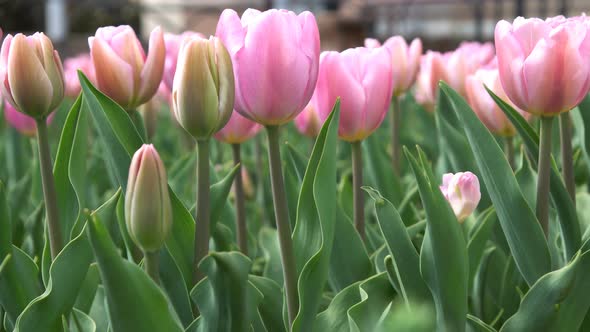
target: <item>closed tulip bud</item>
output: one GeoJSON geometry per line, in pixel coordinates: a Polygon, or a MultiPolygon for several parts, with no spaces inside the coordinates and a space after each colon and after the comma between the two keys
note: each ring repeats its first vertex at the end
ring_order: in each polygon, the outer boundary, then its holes
{"type": "Polygon", "coordinates": [[[141,147],[134,155],[130,166],[125,201],[125,217],[128,233],[137,246],[144,252],[153,252],[158,250],[163,246],[172,226],[172,209],[168,189],[166,171],[158,153],[152,144],[141,147]]]}
{"type": "Polygon", "coordinates": [[[263,12],[252,9],[246,10],[240,19],[235,11],[226,8],[221,15],[215,34],[221,38],[228,49],[234,64],[236,83],[236,102],[235,109],[247,118],[264,125],[279,125],[289,122],[302,111],[312,96],[318,75],[320,44],[319,32],[315,18],[310,12],[304,12],[298,15],[290,11],[273,9],[263,12]]]}
{"type": "Polygon", "coordinates": [[[240,144],[253,137],[261,130],[262,126],[244,117],[237,112],[233,111],[229,120],[225,126],[213,136],[224,143],[233,144],[240,144]]]}
{"type": "MultiPolygon", "coordinates": [[[[23,135],[31,137],[35,136],[36,132],[36,123],[35,119],[29,116],[18,111],[8,102],[4,102],[4,115],[6,120],[8,124],[14,128],[23,135]]],[[[48,116],[46,121],[48,124],[51,123],[55,113],[53,113],[48,116]]]]}
{"type": "Polygon", "coordinates": [[[321,129],[322,122],[319,116],[318,110],[317,99],[315,94],[314,94],[308,105],[304,109],[294,120],[295,125],[298,131],[302,134],[309,137],[317,137],[321,129]]]}
{"type": "Polygon", "coordinates": [[[468,101],[474,111],[485,126],[493,133],[502,136],[509,137],[514,136],[516,132],[514,127],[504,113],[494,101],[486,90],[484,84],[499,97],[515,108],[526,120],[530,119],[531,114],[518,109],[507,97],[501,85],[497,67],[493,66],[488,67],[479,69],[474,74],[467,77],[466,86],[468,101]]]}
{"type": "Polygon", "coordinates": [[[65,59],[63,64],[64,68],[65,86],[65,95],[68,97],[73,98],[77,97],[81,90],[81,87],[78,75],[78,70],[82,71],[91,82],[96,83],[96,80],[92,60],[89,53],[85,53],[69,58],[65,59]]]}
{"type": "Polygon", "coordinates": [[[158,27],[151,32],[149,40],[149,51],[147,56],[133,29],[129,26],[123,26],[113,27],[100,27],[96,32],[95,36],[88,39],[98,87],[103,92],[126,110],[131,110],[151,99],[157,91],[163,75],[165,56],[165,47],[162,30],[158,27]]]}
{"type": "Polygon", "coordinates": [[[536,18],[526,19],[518,16],[512,23],[503,20],[497,23],[495,30],[495,43],[497,51],[499,74],[502,85],[507,95],[513,103],[521,109],[530,113],[543,116],[553,116],[572,109],[587,95],[590,88],[590,23],[583,17],[568,19],[561,17],[544,20],[536,18]]]}
{"type": "Polygon", "coordinates": [[[177,34],[167,33],[164,34],[164,40],[166,53],[165,60],[163,77],[162,82],[168,90],[172,91],[174,76],[176,71],[178,56],[182,45],[187,39],[196,37],[205,38],[202,34],[190,31],[186,31],[181,34],[177,34]]]}
{"type": "Polygon", "coordinates": [[[442,184],[440,188],[444,196],[451,206],[453,211],[459,222],[463,222],[467,217],[471,215],[476,208],[481,198],[480,185],[477,176],[470,172],[459,172],[454,174],[450,173],[444,174],[442,184]]]}
{"type": "Polygon", "coordinates": [[[329,115],[336,100],[340,97],[340,108],[339,137],[343,140],[350,142],[362,141],[378,128],[389,110],[392,94],[392,66],[389,52],[384,48],[371,49],[360,47],[346,50],[341,53],[332,51],[322,53],[320,63],[320,72],[316,89],[320,118],[324,121],[329,115]]]}
{"type": "Polygon", "coordinates": [[[181,126],[196,139],[208,139],[228,122],[233,110],[234,102],[234,79],[231,59],[227,50],[219,38],[213,37],[206,39],[197,37],[188,39],[183,45],[180,52],[172,92],[172,100],[175,117],[181,126]]]}
{"type": "Polygon", "coordinates": [[[50,39],[42,33],[36,33],[30,36],[26,36],[22,34],[13,35],[7,35],[2,45],[0,53],[0,79],[2,79],[2,92],[6,100],[21,112],[37,119],[43,118],[53,111],[61,102],[64,96],[64,75],[61,60],[50,39]]]}

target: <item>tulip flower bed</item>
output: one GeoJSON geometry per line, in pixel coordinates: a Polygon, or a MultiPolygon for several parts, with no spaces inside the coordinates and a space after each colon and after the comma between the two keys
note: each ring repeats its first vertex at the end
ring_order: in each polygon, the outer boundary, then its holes
{"type": "Polygon", "coordinates": [[[590,331],[590,193],[590,139],[590,20],[586,16],[502,21],[496,25],[495,44],[464,43],[452,53],[422,52],[422,42],[394,36],[383,44],[367,39],[365,47],[320,53],[320,38],[313,14],[248,10],[241,16],[229,9],[221,14],[215,37],[206,38],[198,33],[165,34],[158,28],[152,32],[147,55],[130,26],[100,28],[89,40],[90,54],[61,61],[45,34],[5,36],[0,54],[4,120],[0,135],[0,331],[306,331],[590,331]]]}

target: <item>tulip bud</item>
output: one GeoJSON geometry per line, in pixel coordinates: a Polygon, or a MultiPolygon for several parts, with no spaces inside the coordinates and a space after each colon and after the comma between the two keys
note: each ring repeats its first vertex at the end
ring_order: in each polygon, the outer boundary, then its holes
{"type": "MultiPolygon", "coordinates": [[[[4,115],[7,122],[9,124],[19,132],[23,135],[27,136],[32,137],[36,135],[36,123],[35,119],[29,116],[18,111],[8,102],[4,102],[4,115]]],[[[46,120],[47,124],[51,123],[55,113],[53,113],[48,116],[46,120]]]]}
{"type": "Polygon", "coordinates": [[[391,52],[393,88],[393,93],[395,96],[399,96],[406,92],[414,83],[419,69],[420,62],[420,58],[422,54],[422,43],[420,39],[414,39],[409,46],[402,36],[393,36],[386,41],[382,46],[391,52]]]}
{"type": "Polygon", "coordinates": [[[176,70],[178,57],[181,47],[185,40],[191,38],[199,37],[204,38],[202,34],[195,32],[190,31],[186,31],[181,34],[164,33],[164,37],[165,49],[166,54],[165,59],[164,72],[162,82],[168,90],[172,90],[173,86],[173,81],[176,70]]]}
{"type": "Polygon", "coordinates": [[[175,117],[182,127],[196,139],[208,139],[228,122],[233,110],[234,102],[234,80],[232,64],[228,51],[218,38],[212,37],[205,39],[199,37],[187,39],[181,49],[173,84],[172,100],[175,117]]]}
{"type": "Polygon", "coordinates": [[[438,92],[438,83],[444,77],[445,73],[443,56],[440,52],[428,51],[421,58],[421,62],[415,89],[415,98],[418,103],[425,107],[427,111],[431,112],[434,111],[434,104],[435,104],[438,92]]]}
{"type": "Polygon", "coordinates": [[[157,91],[163,75],[165,56],[165,47],[162,30],[158,27],[151,32],[149,42],[149,50],[147,57],[133,29],[128,26],[120,26],[116,27],[104,27],[97,30],[95,36],[88,39],[92,60],[94,65],[97,83],[100,90],[127,110],[131,110],[151,99],[157,91]]]}
{"type": "Polygon", "coordinates": [[[470,172],[459,172],[454,174],[448,173],[443,175],[443,182],[440,188],[444,196],[450,204],[459,222],[463,222],[469,215],[471,215],[477,206],[481,198],[480,187],[478,179],[476,175],[470,172]]]}
{"type": "Polygon", "coordinates": [[[158,250],[163,246],[172,226],[172,209],[168,189],[166,171],[158,153],[152,144],[141,147],[134,155],[130,166],[125,201],[125,217],[128,233],[137,246],[144,252],[153,252],[158,250]]]}
{"type": "Polygon", "coordinates": [[[61,61],[58,53],[54,49],[50,39],[42,33],[36,33],[29,37],[22,34],[13,35],[7,35],[2,45],[0,53],[0,78],[2,82],[2,92],[6,100],[19,111],[34,118],[41,118],[46,116],[54,110],[61,102],[64,96],[64,75],[61,61]]]}

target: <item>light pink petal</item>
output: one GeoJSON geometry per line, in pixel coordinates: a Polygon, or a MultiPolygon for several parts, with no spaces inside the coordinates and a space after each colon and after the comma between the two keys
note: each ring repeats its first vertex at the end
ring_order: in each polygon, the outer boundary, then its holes
{"type": "Polygon", "coordinates": [[[142,104],[146,102],[154,96],[162,80],[166,51],[162,32],[160,27],[156,27],[150,34],[148,55],[144,66],[141,71],[140,79],[141,85],[140,85],[137,104],[142,104]]]}
{"type": "Polygon", "coordinates": [[[106,42],[99,38],[94,38],[90,41],[91,45],[91,54],[96,75],[97,82],[99,89],[122,106],[124,108],[129,107],[132,102],[133,96],[133,71],[131,65],[127,63],[116,54],[109,46],[106,42]]]}

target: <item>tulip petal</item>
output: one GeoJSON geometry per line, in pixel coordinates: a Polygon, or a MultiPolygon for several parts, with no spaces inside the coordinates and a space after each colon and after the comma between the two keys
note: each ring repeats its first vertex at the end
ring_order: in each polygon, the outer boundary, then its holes
{"type": "Polygon", "coordinates": [[[134,86],[133,85],[133,71],[131,65],[127,63],[116,54],[105,41],[97,37],[89,39],[91,54],[95,70],[98,87],[106,94],[118,103],[124,108],[129,107],[132,103],[134,86]]]}
{"type": "Polygon", "coordinates": [[[8,79],[12,96],[17,107],[22,112],[35,117],[40,117],[49,112],[53,96],[53,87],[40,61],[27,41],[25,35],[17,34],[12,41],[8,57],[8,79]]]}
{"type": "Polygon", "coordinates": [[[140,78],[141,85],[140,85],[137,104],[140,105],[146,102],[154,96],[162,80],[164,69],[164,65],[166,53],[163,35],[160,27],[156,27],[150,34],[148,55],[141,71],[140,78]]]}
{"type": "Polygon", "coordinates": [[[243,47],[247,29],[243,27],[242,23],[237,13],[231,9],[225,9],[220,16],[215,35],[221,39],[228,50],[230,54],[234,54],[243,47]]]}

